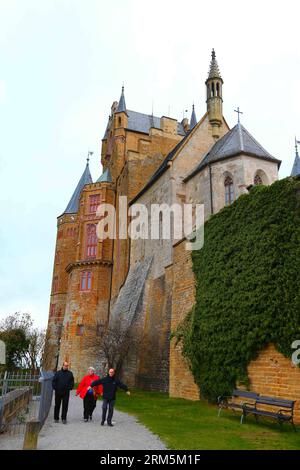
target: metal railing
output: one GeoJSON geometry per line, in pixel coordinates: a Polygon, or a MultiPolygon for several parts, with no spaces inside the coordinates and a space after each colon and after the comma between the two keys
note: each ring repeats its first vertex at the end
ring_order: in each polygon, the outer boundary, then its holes
{"type": "Polygon", "coordinates": [[[53,372],[39,371],[41,372],[20,371],[15,372],[6,372],[0,375],[0,430],[5,431],[10,434],[22,434],[27,432],[27,428],[33,423],[35,423],[35,428],[39,431],[42,427],[48,415],[51,406],[53,393],[52,386],[53,372]],[[22,404],[22,411],[19,404],[14,401],[15,397],[24,395],[30,389],[30,399],[26,401],[22,404]],[[10,400],[11,403],[9,416],[6,415],[5,407],[10,400]]]}
{"type": "Polygon", "coordinates": [[[41,375],[39,380],[41,384],[41,388],[40,403],[39,409],[38,420],[40,423],[40,427],[42,427],[49,413],[51,407],[53,391],[52,384],[52,380],[55,373],[43,371],[42,370],[41,375]]]}

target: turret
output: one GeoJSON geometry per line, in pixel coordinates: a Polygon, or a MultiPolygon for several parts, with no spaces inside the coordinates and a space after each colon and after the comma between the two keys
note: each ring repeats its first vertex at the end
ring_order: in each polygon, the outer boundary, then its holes
{"type": "Polygon", "coordinates": [[[115,113],[115,117],[114,126],[116,128],[122,128],[120,127],[127,128],[128,118],[126,107],[126,105],[124,91],[124,86],[122,86],[122,90],[120,98],[117,109],[115,113]]]}
{"type": "Polygon", "coordinates": [[[218,139],[220,135],[219,129],[221,125],[222,121],[223,112],[222,111],[222,105],[223,101],[222,96],[222,92],[223,80],[220,73],[216,58],[216,55],[214,49],[212,51],[210,67],[209,74],[207,79],[205,83],[207,90],[207,110],[210,122],[212,126],[212,134],[215,139],[218,139]]]}

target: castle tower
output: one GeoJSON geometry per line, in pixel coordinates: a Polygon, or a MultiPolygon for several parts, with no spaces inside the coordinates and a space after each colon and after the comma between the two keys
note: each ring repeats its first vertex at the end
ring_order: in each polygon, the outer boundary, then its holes
{"type": "Polygon", "coordinates": [[[223,112],[222,111],[222,105],[223,101],[222,96],[222,92],[223,80],[220,73],[214,49],[212,50],[210,68],[208,77],[205,83],[207,90],[207,110],[209,118],[210,123],[212,127],[212,134],[215,139],[218,139],[220,136],[220,132],[219,130],[222,123],[223,112]]]}
{"type": "Polygon", "coordinates": [[[59,350],[68,290],[68,275],[65,268],[72,262],[75,261],[77,248],[79,229],[78,212],[80,195],[86,184],[92,183],[92,179],[89,168],[88,161],[86,167],[65,210],[62,215],[58,217],[55,254],[50,301],[50,305],[47,332],[47,339],[43,359],[43,369],[48,370],[55,369],[58,362],[59,350]]]}
{"type": "Polygon", "coordinates": [[[66,270],[68,277],[68,288],[59,355],[59,364],[66,360],[70,363],[75,379],[79,380],[90,365],[101,369],[101,360],[97,346],[104,327],[108,321],[112,260],[113,238],[99,240],[97,232],[97,225],[100,219],[98,208],[103,204],[109,204],[113,206],[115,202],[114,187],[108,168],[96,183],[86,184],[81,192],[78,211],[79,229],[75,259],[66,266],[66,270]]]}

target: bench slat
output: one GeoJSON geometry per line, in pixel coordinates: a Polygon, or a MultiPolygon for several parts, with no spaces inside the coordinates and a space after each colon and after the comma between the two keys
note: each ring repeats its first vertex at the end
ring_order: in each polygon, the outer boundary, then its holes
{"type": "Polygon", "coordinates": [[[259,394],[255,393],[256,392],[252,392],[241,390],[235,389],[234,391],[233,389],[232,396],[234,397],[238,397],[251,398],[255,399],[259,397],[259,394]]]}

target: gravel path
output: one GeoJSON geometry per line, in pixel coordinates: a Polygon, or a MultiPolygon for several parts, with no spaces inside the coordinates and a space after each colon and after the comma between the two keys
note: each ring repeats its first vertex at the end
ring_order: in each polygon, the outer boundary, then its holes
{"type": "MultiPolygon", "coordinates": [[[[81,399],[72,392],[70,398],[68,416],[68,422],[65,426],[61,422],[57,424],[53,422],[53,406],[39,436],[38,443],[38,449],[43,450],[61,450],[65,449],[92,450],[157,450],[166,449],[165,445],[158,438],[142,425],[137,422],[136,418],[127,414],[115,410],[113,418],[114,427],[100,426],[101,412],[101,402],[97,402],[97,407],[93,415],[93,421],[86,423],[83,420],[83,404],[81,399]]],[[[0,449],[14,449],[21,448],[21,439],[17,439],[4,435],[0,435],[0,449]]]]}

